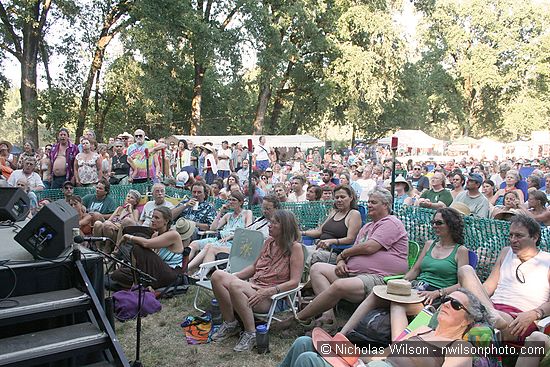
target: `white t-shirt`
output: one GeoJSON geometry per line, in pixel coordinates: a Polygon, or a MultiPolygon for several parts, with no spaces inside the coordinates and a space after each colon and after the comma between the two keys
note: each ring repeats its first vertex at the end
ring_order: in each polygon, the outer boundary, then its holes
{"type": "Polygon", "coordinates": [[[260,161],[269,160],[269,154],[270,150],[269,146],[265,145],[258,144],[257,149],[255,149],[254,154],[256,156],[256,160],[260,161]]]}
{"type": "Polygon", "coordinates": [[[173,204],[167,201],[159,205],[156,205],[154,200],[148,202],[144,205],[143,210],[140,217],[140,221],[143,221],[143,226],[147,226],[148,227],[151,225],[151,221],[154,209],[155,209],[159,207],[164,206],[170,209],[174,208],[173,204]]]}
{"type": "Polygon", "coordinates": [[[22,170],[15,170],[13,172],[8,180],[8,184],[13,187],[15,187],[18,180],[22,178],[26,178],[28,182],[30,190],[35,190],[38,188],[44,189],[45,187],[40,177],[36,172],[32,172],[28,177],[22,170]]]}
{"type": "Polygon", "coordinates": [[[230,169],[230,164],[229,164],[232,154],[232,150],[229,148],[225,149],[222,149],[218,150],[218,160],[217,169],[220,170],[225,171],[229,171],[230,169]],[[227,156],[229,158],[225,159],[220,158],[221,155],[227,156]]]}
{"type": "Polygon", "coordinates": [[[291,192],[288,196],[287,202],[302,202],[306,201],[306,191],[304,191],[302,195],[298,196],[297,197],[295,192],[291,192]]]}

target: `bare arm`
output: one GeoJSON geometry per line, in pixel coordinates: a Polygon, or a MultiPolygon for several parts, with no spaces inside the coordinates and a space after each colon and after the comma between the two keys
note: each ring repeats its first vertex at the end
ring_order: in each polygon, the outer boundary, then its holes
{"type": "Polygon", "coordinates": [[[80,183],[80,179],[78,173],[78,161],[75,157],[74,162],[74,173],[75,185],[79,185],[80,183]]]}
{"type": "Polygon", "coordinates": [[[170,230],[157,236],[153,237],[149,239],[141,237],[125,234],[122,239],[128,240],[145,248],[153,249],[157,249],[170,247],[174,246],[176,251],[181,253],[183,249],[183,246],[180,235],[174,230],[170,230]]]}
{"type": "Polygon", "coordinates": [[[102,164],[102,158],[99,154],[96,160],[96,167],[98,174],[98,181],[100,181],[101,180],[103,175],[102,164]]]}

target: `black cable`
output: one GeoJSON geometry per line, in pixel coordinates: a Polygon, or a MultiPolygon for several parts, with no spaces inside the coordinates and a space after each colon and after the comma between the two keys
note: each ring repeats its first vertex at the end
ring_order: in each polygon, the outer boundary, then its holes
{"type": "Polygon", "coordinates": [[[14,279],[14,283],[12,288],[10,291],[4,298],[0,299],[0,309],[4,309],[16,307],[20,304],[17,300],[10,299],[11,296],[15,290],[17,285],[17,276],[14,270],[5,263],[1,263],[0,266],[4,267],[11,271],[13,275],[14,279]]]}

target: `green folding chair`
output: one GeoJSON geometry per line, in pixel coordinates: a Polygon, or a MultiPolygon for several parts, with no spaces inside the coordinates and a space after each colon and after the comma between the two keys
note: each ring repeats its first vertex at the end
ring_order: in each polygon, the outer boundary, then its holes
{"type": "Polygon", "coordinates": [[[262,232],[240,228],[235,231],[233,242],[230,253],[229,258],[210,262],[204,263],[199,266],[199,281],[196,282],[197,289],[194,300],[194,308],[202,313],[206,311],[198,307],[198,302],[199,294],[202,289],[212,290],[212,286],[211,282],[207,277],[211,270],[218,267],[223,264],[227,264],[225,271],[232,273],[238,272],[255,262],[261,251],[264,242],[264,238],[262,232]]]}

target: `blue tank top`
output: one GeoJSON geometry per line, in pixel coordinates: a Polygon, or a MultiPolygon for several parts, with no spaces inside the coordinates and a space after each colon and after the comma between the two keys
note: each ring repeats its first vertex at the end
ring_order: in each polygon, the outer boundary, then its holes
{"type": "Polygon", "coordinates": [[[158,252],[158,256],[169,266],[172,268],[175,268],[182,265],[182,254],[176,253],[171,252],[168,248],[160,248],[158,252]]]}

